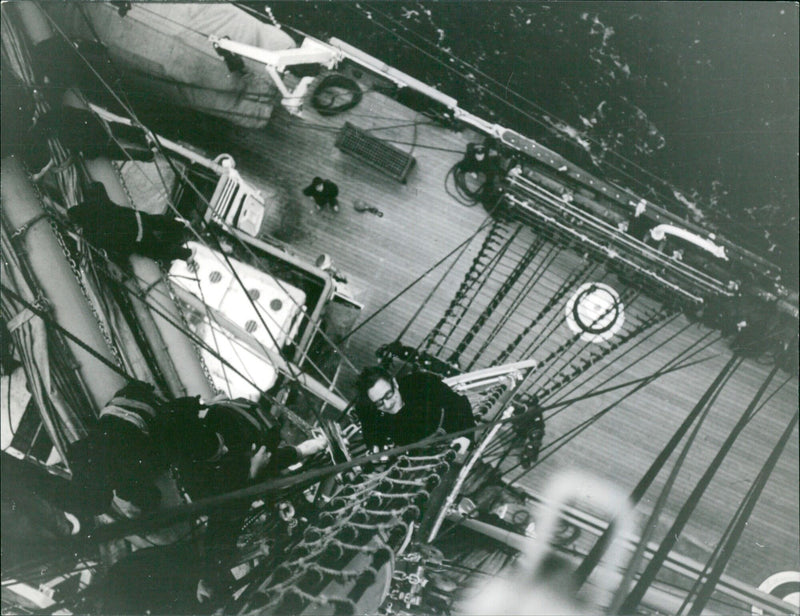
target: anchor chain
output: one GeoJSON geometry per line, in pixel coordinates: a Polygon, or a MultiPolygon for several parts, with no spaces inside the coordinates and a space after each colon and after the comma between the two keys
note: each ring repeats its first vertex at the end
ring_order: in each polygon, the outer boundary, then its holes
{"type": "MultiPolygon", "coordinates": [[[[120,351],[115,341],[106,326],[105,321],[92,300],[86,286],[83,273],[66,243],[54,217],[46,213],[47,209],[38,186],[34,182],[30,182],[39,204],[46,216],[56,240],[60,247],[82,293],[94,317],[100,331],[113,357],[117,367],[125,370],[125,365],[120,351]]],[[[27,227],[31,225],[35,221],[31,221],[27,227]]]]}

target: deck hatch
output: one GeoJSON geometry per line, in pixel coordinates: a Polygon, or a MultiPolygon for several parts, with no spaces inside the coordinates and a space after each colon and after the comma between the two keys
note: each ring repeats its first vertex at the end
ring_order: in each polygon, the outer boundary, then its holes
{"type": "Polygon", "coordinates": [[[405,183],[408,174],[415,164],[415,158],[393,146],[357,127],[346,121],[340,132],[335,144],[342,152],[346,153],[379,170],[385,174],[396,179],[401,182],[405,183]]]}

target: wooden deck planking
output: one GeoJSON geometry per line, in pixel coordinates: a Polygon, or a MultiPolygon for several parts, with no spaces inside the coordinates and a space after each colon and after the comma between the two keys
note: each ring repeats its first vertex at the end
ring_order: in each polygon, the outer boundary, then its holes
{"type": "MultiPolygon", "coordinates": [[[[247,179],[271,194],[278,190],[285,202],[268,212],[265,229],[274,233],[289,218],[297,231],[291,248],[303,256],[314,258],[323,252],[331,255],[337,268],[347,274],[357,299],[365,304],[366,317],[475,232],[487,216],[481,207],[465,208],[454,201],[442,198],[443,179],[465,145],[464,137],[440,130],[434,136],[426,126],[427,138],[452,151],[416,149],[417,165],[404,186],[334,148],[335,131],[306,128],[297,129],[305,122],[279,113],[264,131],[231,130],[225,137],[237,146],[230,152],[240,161],[240,169],[247,179]],[[340,213],[316,212],[312,201],[300,192],[315,174],[333,179],[340,187],[340,213]],[[354,211],[353,199],[360,199],[384,211],[383,218],[354,211]]],[[[445,263],[352,338],[350,351],[360,365],[370,362],[376,346],[394,339],[444,273],[445,263]]],[[[362,127],[403,124],[421,117],[398,105],[390,106],[397,116],[391,118],[383,110],[380,120],[361,112],[353,123],[362,127]]],[[[415,331],[426,332],[433,327],[446,306],[442,298],[421,313],[415,331]]],[[[455,292],[467,267],[468,258],[462,260],[444,283],[455,292]]],[[[342,125],[343,118],[322,118],[307,109],[308,123],[335,126],[342,125]]],[[[407,140],[410,135],[408,127],[375,133],[407,140]]],[[[379,95],[367,94],[365,102],[379,95]]]]}
{"type": "MultiPolygon", "coordinates": [[[[339,270],[347,274],[367,317],[478,229],[487,216],[481,207],[468,208],[458,204],[443,191],[444,179],[471,136],[420,125],[417,130],[416,165],[404,186],[338,151],[334,146],[335,129],[347,119],[360,127],[398,125],[421,117],[373,92],[352,112],[326,119],[307,108],[305,121],[291,118],[279,110],[266,130],[254,131],[220,127],[220,140],[235,157],[244,176],[274,197],[264,231],[288,233],[293,251],[312,259],[323,252],[330,254],[339,270]],[[316,213],[310,200],[299,193],[315,174],[333,179],[340,185],[341,211],[316,213]],[[385,212],[383,218],[352,210],[353,199],[361,199],[385,212]],[[445,150],[425,149],[426,143],[445,150]]],[[[531,487],[539,488],[554,471],[570,464],[607,477],[630,490],[711,382],[731,353],[720,341],[698,356],[715,356],[701,366],[666,375],[625,401],[523,480],[531,487]]],[[[710,552],[797,405],[798,390],[796,377],[776,396],[744,432],[702,500],[685,534],[701,553],[710,552]]],[[[734,554],[728,572],[755,586],[777,570],[798,569],[798,451],[796,430],[734,554]]],[[[682,472],[663,516],[671,521],[769,370],[749,360],[726,385],[715,405],[682,472]]],[[[351,337],[348,353],[358,367],[374,361],[374,348],[395,338],[441,277],[440,267],[351,337]]],[[[667,340],[687,324],[683,316],[664,327],[633,355],[640,358],[657,344],[658,350],[634,364],[609,384],[649,375],[708,331],[694,324],[672,341],[667,340]]],[[[414,345],[436,324],[450,302],[483,239],[480,233],[403,338],[406,343],[414,345]]],[[[623,395],[625,389],[572,405],[548,422],[546,444],[623,395]]],[[[582,383],[569,397],[584,394],[614,370],[614,359],[608,358],[608,368],[582,383]]],[[[374,133],[411,143],[413,135],[406,126],[374,133]]],[[[644,512],[651,506],[667,475],[663,471],[640,507],[644,512]]],[[[549,272],[539,283],[548,297],[560,283],[560,277],[549,272]]],[[[512,317],[517,327],[537,306],[512,317]]],[[[477,300],[485,306],[492,297],[488,291],[477,300]]],[[[501,348],[509,339],[503,333],[496,343],[501,348]]],[[[347,386],[354,375],[346,374],[343,382],[347,386]]],[[[773,387],[785,377],[780,372],[773,387]]]]}
{"type": "MultiPolygon", "coordinates": [[[[548,474],[567,463],[590,469],[630,489],[697,400],[727,359],[724,348],[716,348],[723,353],[712,361],[713,367],[701,370],[693,369],[668,375],[624,401],[608,415],[546,463],[539,477],[531,476],[532,485],[539,487],[548,474]]],[[[744,431],[726,459],[708,490],[702,498],[685,534],[710,553],[732,515],[792,414],[797,394],[795,382],[777,395],[744,431]]],[[[755,585],[777,570],[796,568],[798,560],[797,483],[797,430],[793,442],[787,448],[748,526],[748,540],[742,538],[728,572],[755,585]]],[[[766,374],[762,367],[748,364],[740,368],[743,380],[731,379],[715,404],[682,471],[664,516],[671,521],[720,447],[760,383],[752,380],[753,373],[766,374]]],[[[619,393],[575,405],[549,422],[546,443],[619,397],[619,393]]],[[[652,356],[614,380],[634,378],[657,369],[659,362],[652,356]]],[[[644,508],[653,503],[667,475],[663,472],[643,503],[644,508]]],[[[775,388],[783,379],[779,378],[771,388],[775,388]]]]}

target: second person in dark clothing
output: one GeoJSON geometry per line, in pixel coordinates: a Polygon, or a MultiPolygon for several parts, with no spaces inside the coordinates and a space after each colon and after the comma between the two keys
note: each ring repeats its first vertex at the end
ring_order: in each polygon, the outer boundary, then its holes
{"type": "Polygon", "coordinates": [[[339,212],[338,199],[337,201],[339,191],[338,186],[331,180],[315,177],[309,185],[303,190],[303,194],[313,198],[316,204],[317,209],[320,210],[327,205],[335,212],[339,212]]]}
{"type": "MultiPolygon", "coordinates": [[[[323,436],[292,446],[281,442],[278,425],[268,429],[258,417],[254,403],[241,399],[218,402],[209,406],[203,420],[184,420],[176,425],[191,443],[187,457],[196,460],[191,468],[183,468],[184,487],[195,498],[205,498],[240,489],[277,475],[283,470],[324,449],[327,443],[323,436]]],[[[250,506],[248,501],[228,504],[224,510],[210,514],[205,539],[203,562],[196,593],[198,602],[202,602],[223,590],[230,581],[230,568],[235,559],[236,540],[250,506]]]]}

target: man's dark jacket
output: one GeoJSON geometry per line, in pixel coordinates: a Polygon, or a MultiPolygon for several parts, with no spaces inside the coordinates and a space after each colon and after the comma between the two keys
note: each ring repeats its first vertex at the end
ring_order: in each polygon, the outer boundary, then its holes
{"type": "Polygon", "coordinates": [[[468,398],[455,393],[435,374],[420,372],[397,378],[398,386],[404,405],[396,415],[381,412],[367,400],[361,401],[355,408],[362,426],[365,443],[369,446],[390,444],[405,445],[416,442],[435,433],[440,428],[447,433],[453,433],[476,426],[468,398]]]}

